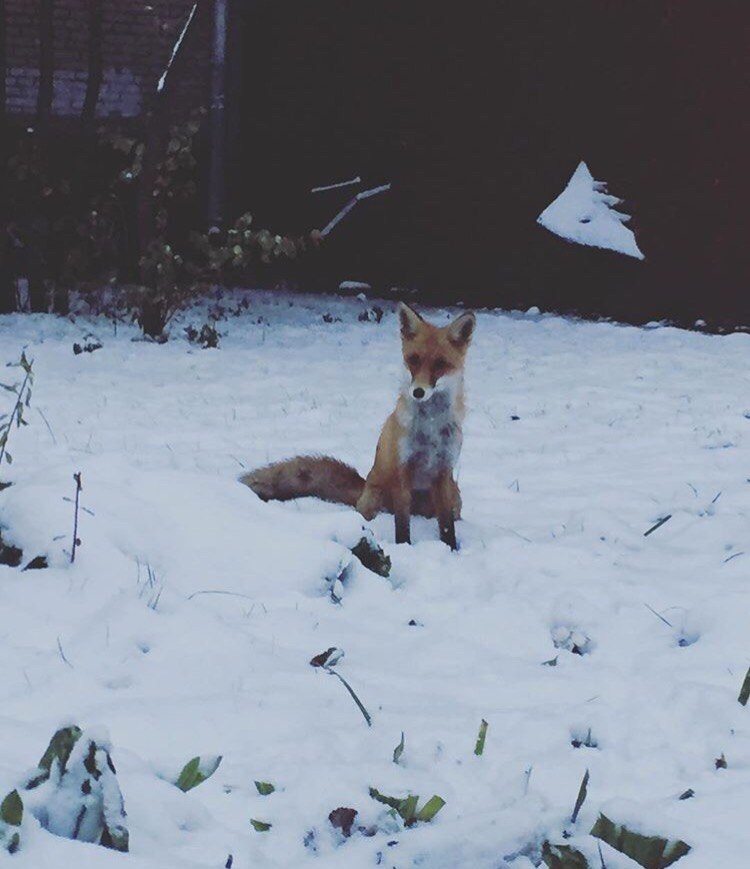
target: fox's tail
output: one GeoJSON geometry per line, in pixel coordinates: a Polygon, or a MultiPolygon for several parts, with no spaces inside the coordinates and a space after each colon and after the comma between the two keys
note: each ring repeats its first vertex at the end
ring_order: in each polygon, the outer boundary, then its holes
{"type": "Polygon", "coordinates": [[[355,507],[366,482],[354,468],[333,458],[324,456],[300,456],[292,459],[278,462],[259,468],[240,477],[240,482],[248,486],[264,501],[273,500],[283,501],[301,497],[311,496],[330,502],[344,504],[355,507]]]}

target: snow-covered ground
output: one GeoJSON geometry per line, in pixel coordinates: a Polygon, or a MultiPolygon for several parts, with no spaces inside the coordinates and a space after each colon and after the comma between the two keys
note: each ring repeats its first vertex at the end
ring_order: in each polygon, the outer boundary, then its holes
{"type": "MultiPolygon", "coordinates": [[[[595,840],[587,835],[599,812],[648,833],[683,839],[693,847],[679,869],[741,869],[750,849],[750,711],[736,701],[750,658],[750,336],[711,337],[669,328],[646,330],[545,316],[481,313],[466,372],[469,410],[459,476],[465,505],[456,554],[438,542],[435,522],[415,520],[412,546],[394,546],[392,518],[380,516],[370,526],[393,560],[388,580],[354,562],[345,572],[340,605],[328,593],[361,533],[361,519],[350,509],[309,501],[265,505],[235,480],[243,469],[301,452],[329,453],[368,471],[380,425],[394,403],[401,367],[396,321],[389,302],[381,322],[358,320],[369,301],[254,293],[248,311],[220,322],[221,349],[202,351],[181,338],[183,326],[204,321],[201,309],[183,314],[166,346],[131,341],[136,330],[81,317],[74,322],[43,316],[0,316],[0,364],[16,360],[24,347],[37,376],[26,427],[10,434],[14,462],[0,471],[13,485],[0,494],[0,528],[29,557],[46,553],[51,568],[32,572],[1,566],[0,796],[19,785],[62,723],[107,730],[130,824],[130,855],[53,836],[26,813],[21,852],[5,859],[27,869],[130,866],[136,869],[220,869],[232,854],[233,868],[321,866],[528,869],[542,840],[573,843],[599,865],[595,840]],[[358,809],[357,827],[382,822],[385,807],[368,797],[368,786],[394,796],[439,794],[447,804],[432,822],[343,839],[326,820],[337,806],[358,809]],[[186,794],[169,783],[192,756],[223,755],[216,775],[186,794]],[[308,662],[331,645],[346,651],[336,667],[373,717],[370,729],[342,684],[308,662]],[[82,472],[81,548],[70,565],[74,480],[82,472]],[[568,822],[585,769],[590,769],[588,795],[575,828],[568,822]],[[93,354],[71,352],[89,330],[105,345],[93,354]],[[490,722],[483,756],[472,753],[482,718],[490,722]],[[254,780],[272,782],[274,794],[258,795],[254,780]],[[405,747],[398,765],[392,758],[403,731],[405,747]],[[250,818],[273,824],[267,832],[254,831],[250,818]],[[672,518],[647,537],[643,534],[667,514],[672,518]]],[[[637,865],[603,844],[607,869],[637,865]]],[[[0,380],[18,379],[18,369],[7,369],[0,380]]],[[[1,414],[14,397],[3,391],[1,414]]]]}

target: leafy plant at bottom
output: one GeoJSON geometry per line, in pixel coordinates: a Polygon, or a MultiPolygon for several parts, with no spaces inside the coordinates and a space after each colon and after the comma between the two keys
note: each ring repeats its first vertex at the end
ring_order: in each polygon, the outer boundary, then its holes
{"type": "Polygon", "coordinates": [[[108,746],[89,736],[75,725],[57,730],[40,761],[36,772],[27,783],[26,790],[39,792],[34,797],[41,824],[52,833],[70,839],[98,844],[125,853],[129,848],[129,837],[125,807],[108,746]]]}
{"type": "Polygon", "coordinates": [[[542,852],[542,859],[545,865],[550,869],[591,869],[586,858],[582,853],[571,846],[567,845],[554,845],[547,841],[543,843],[542,852]]]}
{"type": "Polygon", "coordinates": [[[23,802],[17,790],[13,790],[5,797],[0,805],[0,846],[11,854],[15,853],[20,847],[21,842],[19,829],[23,819],[23,802]]]}
{"type": "Polygon", "coordinates": [[[418,822],[430,822],[444,806],[445,802],[440,796],[434,795],[417,811],[417,807],[419,799],[418,795],[410,795],[404,798],[393,797],[382,793],[376,789],[371,787],[368,792],[371,798],[395,810],[402,819],[406,827],[412,826],[418,822]]]}
{"type": "Polygon", "coordinates": [[[389,576],[391,568],[391,560],[373,538],[364,535],[359,541],[351,550],[354,555],[365,567],[378,575],[385,577],[389,576]]]}
{"type": "Polygon", "coordinates": [[[750,669],[748,669],[745,677],[738,697],[738,701],[741,705],[746,706],[750,697],[750,669]]]}
{"type": "Polygon", "coordinates": [[[488,722],[482,718],[475,746],[474,753],[477,757],[483,754],[488,726],[488,722]]]}
{"type": "Polygon", "coordinates": [[[204,762],[199,755],[189,761],[183,768],[175,783],[178,788],[184,792],[186,792],[196,787],[209,778],[216,772],[222,760],[222,756],[216,756],[207,758],[204,762]]]}
{"type": "Polygon", "coordinates": [[[404,733],[402,730],[401,734],[401,738],[399,744],[394,748],[393,755],[393,763],[398,764],[403,753],[405,745],[405,740],[404,733]]]}
{"type": "Polygon", "coordinates": [[[309,662],[311,666],[322,669],[330,675],[336,676],[346,689],[362,714],[368,726],[372,726],[372,721],[371,716],[347,681],[337,672],[332,668],[344,655],[344,651],[335,647],[330,647],[325,651],[313,657],[309,662]]]}
{"type": "Polygon", "coordinates": [[[579,813],[587,796],[587,788],[590,776],[587,768],[582,780],[571,817],[571,823],[575,825],[579,813]]]}
{"type": "Polygon", "coordinates": [[[271,823],[266,822],[256,819],[251,818],[250,822],[254,829],[258,832],[264,832],[269,830],[273,827],[271,823]]]}
{"type": "Polygon", "coordinates": [[[665,869],[690,852],[691,847],[682,840],[671,840],[658,836],[647,836],[633,831],[612,821],[601,813],[591,831],[591,835],[602,840],[618,851],[634,860],[646,869],[665,869]]]}

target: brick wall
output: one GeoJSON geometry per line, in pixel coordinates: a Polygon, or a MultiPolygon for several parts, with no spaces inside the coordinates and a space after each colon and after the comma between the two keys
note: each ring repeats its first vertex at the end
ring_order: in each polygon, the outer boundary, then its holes
{"type": "MultiPolygon", "coordinates": [[[[192,0],[102,0],[102,82],[96,113],[99,118],[138,118],[148,106],[193,4],[192,0]]],[[[54,72],[52,114],[59,119],[74,119],[80,115],[86,92],[88,73],[88,29],[90,0],[55,0],[53,17],[54,37],[54,72]]],[[[29,121],[35,113],[39,82],[39,0],[5,0],[6,28],[6,112],[19,120],[29,121]]],[[[210,17],[207,4],[202,3],[173,70],[176,114],[186,116],[191,108],[207,104],[210,72],[210,17]]]]}

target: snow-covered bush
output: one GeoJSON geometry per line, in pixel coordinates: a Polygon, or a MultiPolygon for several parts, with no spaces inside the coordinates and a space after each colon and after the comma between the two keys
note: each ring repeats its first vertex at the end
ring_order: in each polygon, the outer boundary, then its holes
{"type": "Polygon", "coordinates": [[[117,781],[108,735],[103,731],[83,731],[75,725],[60,729],[55,733],[36,770],[26,783],[28,809],[50,833],[71,839],[94,843],[119,851],[128,851],[129,836],[123,798],[117,781]]]}

